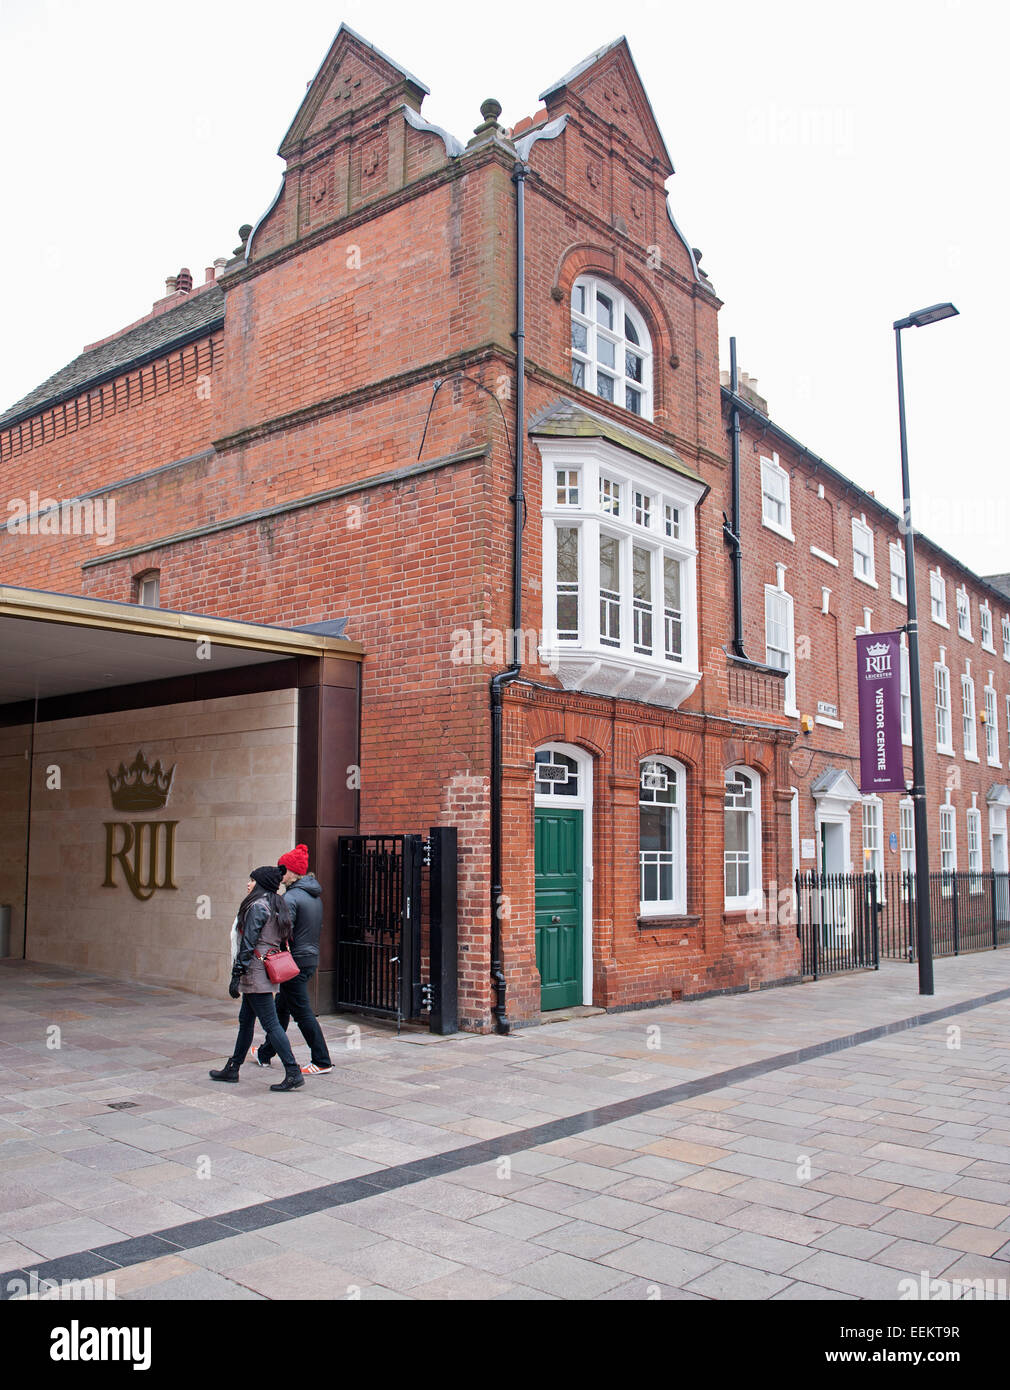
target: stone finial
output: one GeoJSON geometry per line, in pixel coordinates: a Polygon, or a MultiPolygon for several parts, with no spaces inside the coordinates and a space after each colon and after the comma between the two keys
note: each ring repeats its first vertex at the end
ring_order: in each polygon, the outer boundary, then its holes
{"type": "Polygon", "coordinates": [[[238,234],[240,239],[240,245],[234,250],[233,255],[237,257],[244,255],[247,241],[253,230],[252,224],[242,224],[238,230],[238,234]]]}
{"type": "Polygon", "coordinates": [[[499,101],[488,97],[481,105],[480,109],[482,121],[474,130],[474,134],[468,144],[473,145],[479,143],[500,133],[502,129],[498,123],[498,119],[503,109],[499,101]]]}

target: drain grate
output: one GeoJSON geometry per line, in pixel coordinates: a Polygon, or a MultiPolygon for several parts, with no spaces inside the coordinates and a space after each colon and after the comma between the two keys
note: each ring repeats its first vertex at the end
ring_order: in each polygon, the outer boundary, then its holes
{"type": "Polygon", "coordinates": [[[115,1110],[124,1110],[128,1108],[137,1108],[138,1103],[134,1102],[125,1101],[123,1102],[108,1103],[108,1108],[115,1110]]]}

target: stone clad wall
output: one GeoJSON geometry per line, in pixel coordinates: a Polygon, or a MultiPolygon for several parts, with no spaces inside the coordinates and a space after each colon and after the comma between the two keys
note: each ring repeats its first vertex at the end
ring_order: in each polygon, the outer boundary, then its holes
{"type": "Polygon", "coordinates": [[[9,906],[11,927],[10,954],[14,957],[21,957],[23,942],[24,898],[27,831],[28,752],[31,734],[30,726],[22,725],[0,729],[0,907],[9,906]]]}
{"type": "Polygon", "coordinates": [[[224,995],[230,973],[228,933],[251,868],[275,860],[294,843],[297,691],[282,690],[40,724],[35,741],[28,918],[28,958],[216,996],[224,995]],[[104,887],[107,823],[157,822],[175,820],[174,889],[158,888],[142,902],[127,887],[120,862],[113,862],[114,887],[104,887]],[[113,808],[106,774],[132,762],[141,749],[149,763],[177,769],[166,806],[138,813],[113,808]]]}

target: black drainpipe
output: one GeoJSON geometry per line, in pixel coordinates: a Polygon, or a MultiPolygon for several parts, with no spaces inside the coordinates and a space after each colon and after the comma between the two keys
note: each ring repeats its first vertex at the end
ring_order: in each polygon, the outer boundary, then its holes
{"type": "Polygon", "coordinates": [[[520,160],[514,167],[512,178],[516,186],[516,424],[515,487],[511,499],[514,509],[513,530],[512,665],[494,676],[489,684],[492,732],[491,765],[491,954],[490,973],[495,993],[493,1009],[497,1032],[509,1033],[502,945],[502,732],[504,687],[516,679],[521,670],[519,642],[522,623],[522,531],[525,524],[523,486],[525,419],[525,180],[529,172],[529,165],[520,160]]]}
{"type": "Polygon", "coordinates": [[[732,445],[732,516],[731,520],[723,514],[723,527],[724,537],[732,547],[734,610],[733,653],[740,658],[747,661],[743,639],[742,559],[740,503],[740,415],[737,403],[738,382],[736,344],[736,337],[730,337],[730,388],[732,399],[732,410],[730,430],[732,445]]]}

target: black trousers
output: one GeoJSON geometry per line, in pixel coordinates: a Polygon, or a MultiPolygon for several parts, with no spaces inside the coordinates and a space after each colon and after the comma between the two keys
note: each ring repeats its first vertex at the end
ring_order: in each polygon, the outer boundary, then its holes
{"type": "Polygon", "coordinates": [[[299,1070],[283,1028],[280,1024],[273,993],[243,993],[239,1017],[239,1028],[232,1059],[239,1067],[245,1061],[253,1040],[255,1024],[258,1020],[287,1070],[299,1070]]]}
{"type": "MultiPolygon", "coordinates": [[[[280,1028],[286,1032],[291,1019],[295,1021],[310,1051],[312,1063],[323,1068],[332,1065],[326,1042],[310,1001],[308,993],[308,984],[316,971],[312,970],[301,970],[299,975],[281,984],[278,992],[276,1010],[280,1028]]],[[[268,1061],[276,1052],[283,1059],[283,1055],[268,1031],[266,1041],[260,1048],[261,1060],[268,1061]]]]}

